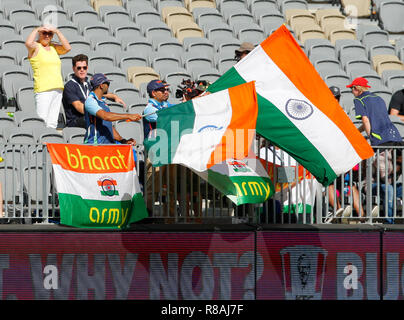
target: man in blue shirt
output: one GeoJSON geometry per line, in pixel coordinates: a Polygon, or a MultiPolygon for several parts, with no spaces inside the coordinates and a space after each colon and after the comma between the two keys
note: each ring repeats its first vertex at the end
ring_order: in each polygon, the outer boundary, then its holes
{"type": "Polygon", "coordinates": [[[149,95],[148,103],[145,108],[143,112],[144,117],[143,119],[143,123],[144,137],[147,138],[152,130],[156,128],[157,117],[157,111],[172,106],[168,101],[170,91],[169,91],[167,83],[161,80],[153,80],[148,83],[147,87],[147,91],[149,95]]]}
{"type": "Polygon", "coordinates": [[[124,114],[111,112],[103,96],[108,93],[110,81],[104,74],[96,73],[91,80],[91,84],[94,90],[89,95],[85,102],[84,109],[84,113],[86,125],[86,132],[84,140],[84,143],[89,144],[113,144],[118,142],[122,144],[128,144],[135,145],[136,141],[132,138],[127,140],[122,138],[112,125],[112,121],[125,120],[134,121],[138,121],[141,119],[141,115],[137,114],[124,114]]]}
{"type": "MultiPolygon", "coordinates": [[[[362,119],[362,126],[358,129],[361,131],[365,130],[370,140],[371,146],[399,146],[403,144],[401,135],[398,130],[389,118],[386,105],[383,99],[373,93],[368,91],[369,86],[368,81],[364,78],[360,77],[355,79],[346,87],[351,88],[355,97],[354,102],[356,117],[362,119]]],[[[393,166],[392,159],[392,149],[379,149],[379,164],[376,159],[372,166],[379,171],[373,173],[375,180],[379,174],[380,184],[372,183],[372,193],[377,194],[380,192],[383,204],[387,197],[388,206],[386,223],[394,223],[393,216],[393,193],[394,191],[392,183],[392,170],[393,166]],[[388,160],[388,167],[385,166],[386,157],[388,160]],[[386,175],[388,182],[386,185],[386,175]]],[[[396,194],[401,194],[401,185],[397,185],[397,189],[396,194]]],[[[401,158],[401,152],[397,152],[397,158],[401,158]]],[[[384,203],[381,207],[384,208],[384,203]]]]}
{"type": "Polygon", "coordinates": [[[388,115],[386,105],[383,99],[372,92],[368,91],[369,86],[368,81],[364,78],[360,77],[353,80],[353,82],[349,85],[347,87],[352,89],[352,92],[355,97],[354,102],[356,117],[357,118],[362,120],[362,125],[360,131],[365,130],[370,140],[370,144],[373,146],[386,145],[394,145],[402,142],[402,138],[398,130],[391,121],[388,115]]]}
{"type": "MultiPolygon", "coordinates": [[[[73,74],[71,79],[66,83],[63,92],[63,97],[62,101],[66,118],[66,127],[79,127],[86,128],[84,116],[84,103],[92,89],[87,77],[88,67],[88,56],[82,54],[78,54],[72,58],[72,66],[74,74],[73,74]]],[[[115,94],[111,93],[106,93],[105,98],[112,100],[126,107],[126,106],[123,100],[115,94]]]]}

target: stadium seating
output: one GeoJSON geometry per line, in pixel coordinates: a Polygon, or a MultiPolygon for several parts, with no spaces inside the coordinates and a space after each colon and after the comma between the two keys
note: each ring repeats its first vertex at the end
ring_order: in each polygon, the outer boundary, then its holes
{"type": "MultiPolygon", "coordinates": [[[[89,73],[102,72],[114,79],[110,89],[123,97],[130,110],[140,111],[147,98],[145,87],[148,81],[159,78],[171,81],[173,86],[179,84],[183,78],[201,77],[213,81],[235,64],[234,52],[244,40],[257,45],[281,25],[286,24],[328,86],[336,85],[342,88],[356,76],[366,75],[382,94],[396,91],[403,78],[404,39],[401,20],[404,3],[400,1],[373,1],[380,21],[374,22],[368,19],[371,13],[369,0],[342,0],[336,7],[333,1],[276,0],[87,0],[3,0],[0,6],[0,79],[3,102],[0,110],[29,112],[34,115],[32,72],[24,42],[31,30],[45,21],[57,21],[59,28],[72,44],[72,51],[61,57],[63,78],[68,80],[72,74],[71,58],[80,52],[89,55],[89,73]],[[358,24],[352,27],[346,19],[348,15],[357,19],[358,24]]],[[[17,125],[18,116],[12,120],[4,120],[5,125],[17,125]]],[[[349,92],[343,96],[349,106],[349,92]]],[[[118,106],[111,105],[114,109],[119,110],[118,106]]]]}

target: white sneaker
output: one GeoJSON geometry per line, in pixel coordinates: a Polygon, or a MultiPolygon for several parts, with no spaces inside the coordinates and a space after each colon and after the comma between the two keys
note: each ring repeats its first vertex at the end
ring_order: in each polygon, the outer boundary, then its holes
{"type": "Polygon", "coordinates": [[[376,205],[372,210],[371,215],[374,219],[375,218],[379,217],[379,207],[376,205]]]}
{"type": "Polygon", "coordinates": [[[341,217],[342,214],[344,210],[343,208],[339,208],[336,212],[334,217],[332,212],[331,212],[327,215],[327,219],[326,219],[325,223],[333,223],[336,218],[341,217]]]}
{"type": "MultiPolygon", "coordinates": [[[[342,216],[345,218],[351,217],[352,212],[352,208],[349,204],[348,207],[347,205],[343,211],[342,216]]],[[[348,222],[348,219],[341,219],[341,222],[345,224],[349,223],[348,222]]]]}
{"type": "Polygon", "coordinates": [[[331,222],[333,219],[333,214],[332,212],[328,212],[324,221],[325,225],[326,224],[332,223],[331,222]]]}

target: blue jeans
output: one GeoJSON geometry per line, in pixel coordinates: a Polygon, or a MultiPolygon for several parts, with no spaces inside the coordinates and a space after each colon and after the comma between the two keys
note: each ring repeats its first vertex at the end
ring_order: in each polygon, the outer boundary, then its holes
{"type": "MultiPolygon", "coordinates": [[[[387,187],[387,201],[388,201],[387,205],[388,211],[386,217],[393,217],[393,204],[394,198],[393,199],[394,191],[393,185],[388,184],[387,187]]],[[[381,187],[380,193],[382,210],[384,208],[386,191],[386,185],[384,184],[380,184],[380,189],[381,187]]],[[[401,197],[402,191],[402,185],[397,183],[396,188],[396,198],[401,197]]],[[[372,187],[372,195],[377,195],[377,184],[373,182],[372,187]]],[[[386,223],[390,224],[394,224],[394,219],[388,218],[387,220],[386,218],[386,223]]]]}

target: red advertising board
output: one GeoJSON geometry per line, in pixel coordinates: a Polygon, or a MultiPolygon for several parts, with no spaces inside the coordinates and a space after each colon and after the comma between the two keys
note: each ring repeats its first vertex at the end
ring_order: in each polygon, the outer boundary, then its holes
{"type": "Polygon", "coordinates": [[[380,232],[293,232],[275,232],[269,231],[267,232],[257,232],[257,292],[256,299],[294,300],[298,299],[333,300],[379,300],[380,254],[380,232]]]}
{"type": "Polygon", "coordinates": [[[384,251],[383,260],[383,300],[404,300],[404,270],[403,266],[404,262],[404,232],[385,232],[383,235],[383,253],[384,251]]]}
{"type": "Polygon", "coordinates": [[[0,299],[83,299],[169,299],[173,300],[190,299],[214,300],[219,299],[233,300],[254,299],[255,271],[255,232],[219,233],[204,232],[196,233],[166,233],[72,232],[24,233],[0,233],[0,299]]]}

